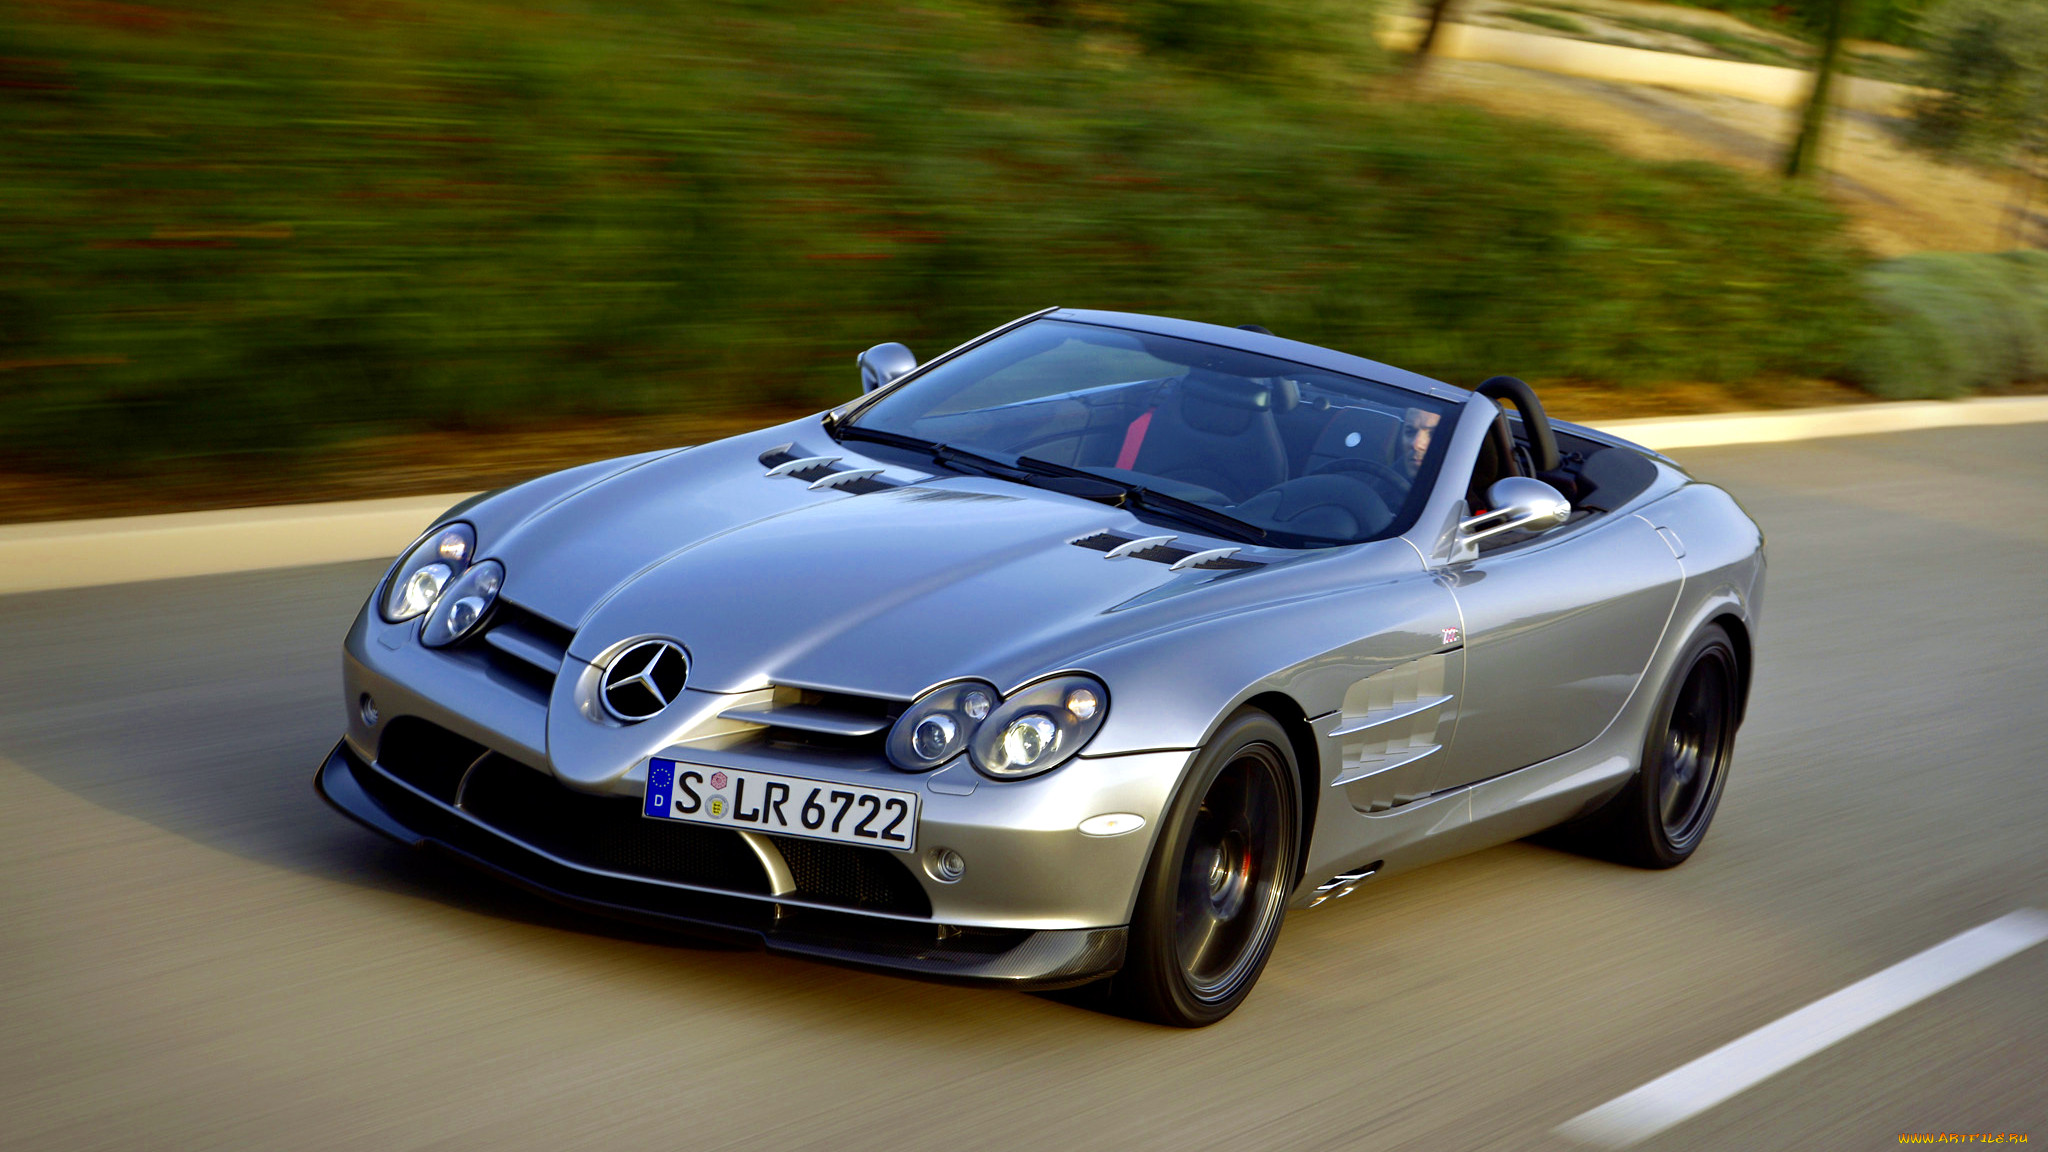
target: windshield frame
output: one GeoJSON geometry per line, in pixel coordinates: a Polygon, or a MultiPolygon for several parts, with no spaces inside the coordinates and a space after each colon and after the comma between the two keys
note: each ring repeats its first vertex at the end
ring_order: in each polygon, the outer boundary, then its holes
{"type": "Polygon", "coordinates": [[[973,349],[1036,321],[1064,310],[1056,305],[1017,318],[958,345],[918,365],[894,380],[826,413],[826,424],[828,431],[850,424],[881,399],[941,365],[973,349]]]}

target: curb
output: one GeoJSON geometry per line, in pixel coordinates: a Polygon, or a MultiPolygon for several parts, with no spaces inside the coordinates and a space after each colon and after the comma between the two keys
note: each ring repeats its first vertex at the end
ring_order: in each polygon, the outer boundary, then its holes
{"type": "MultiPolygon", "coordinates": [[[[386,499],[0,526],[0,595],[392,557],[468,492],[386,499]]],[[[1855,405],[1787,411],[1609,421],[1588,426],[1660,452],[1689,448],[1792,441],[1942,428],[2048,422],[2048,395],[1855,405]]]]}
{"type": "Polygon", "coordinates": [[[0,595],[17,593],[392,557],[429,526],[434,518],[468,494],[452,494],[0,526],[0,595]]]}
{"type": "Polygon", "coordinates": [[[1687,448],[1780,442],[1969,426],[1988,426],[2048,422],[2048,396],[1979,397],[1957,401],[1913,401],[1822,407],[1774,412],[1756,412],[1608,421],[1587,425],[1660,452],[1687,448]]]}

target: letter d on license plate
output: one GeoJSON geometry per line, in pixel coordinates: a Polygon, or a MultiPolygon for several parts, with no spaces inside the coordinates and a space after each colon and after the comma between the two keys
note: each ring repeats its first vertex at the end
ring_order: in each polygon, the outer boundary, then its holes
{"type": "Polygon", "coordinates": [[[648,817],[911,852],[915,851],[919,796],[915,793],[812,780],[655,758],[650,759],[643,814],[648,817]]]}

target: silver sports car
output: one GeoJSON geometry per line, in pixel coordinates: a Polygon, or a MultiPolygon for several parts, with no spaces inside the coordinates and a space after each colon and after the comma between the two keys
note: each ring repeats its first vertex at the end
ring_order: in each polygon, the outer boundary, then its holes
{"type": "Polygon", "coordinates": [[[1284,914],[1344,898],[1373,876],[1544,831],[1591,854],[1665,868],[1694,853],[1715,811],[1746,701],[1764,565],[1761,533],[1729,496],[1644,448],[1548,418],[1527,384],[1497,376],[1472,393],[1368,360],[1246,329],[1119,313],[1048,308],[921,364],[897,343],[861,355],[863,396],[825,414],[710,444],[584,465],[463,503],[408,549],[372,594],[344,641],[347,732],[316,775],[321,795],[372,830],[446,853],[567,904],[802,956],[934,979],[1048,990],[1106,980],[1106,999],[1131,1015],[1185,1027],[1218,1021],[1244,1000],[1266,963],[1284,914]]]}

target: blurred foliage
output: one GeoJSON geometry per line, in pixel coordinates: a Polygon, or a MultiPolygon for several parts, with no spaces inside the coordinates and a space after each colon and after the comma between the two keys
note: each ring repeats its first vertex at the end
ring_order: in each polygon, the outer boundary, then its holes
{"type": "Polygon", "coordinates": [[[1375,95],[1363,21],[1292,29],[1278,0],[1159,0],[1120,7],[1014,0],[814,5],[785,0],[226,0],[180,7],[94,0],[0,0],[0,444],[25,464],[108,469],[251,452],[282,461],[299,449],[385,431],[512,426],[556,417],[841,400],[856,391],[855,353],[894,338],[924,353],[1053,302],[1250,323],[1468,383],[1497,372],[1617,382],[1823,372],[1844,362],[1861,326],[1860,256],[1819,202],[1710,166],[1641,164],[1560,129],[1375,95]],[[1168,13],[1215,22],[1167,35],[1168,13]]]}
{"type": "Polygon", "coordinates": [[[1571,35],[1585,35],[1589,30],[1583,22],[1563,13],[1537,9],[1512,8],[1499,11],[1501,16],[1520,22],[1571,35]]]}
{"type": "MultiPolygon", "coordinates": [[[[1730,13],[1755,24],[1806,37],[1817,37],[1826,25],[1830,0],[1669,0],[1687,6],[1730,13]]],[[[1918,41],[1920,21],[1931,0],[1853,0],[1849,36],[1902,45],[1915,45],[1918,41]]]]}
{"type": "Polygon", "coordinates": [[[2043,0],[1947,0],[1929,13],[1924,32],[1924,83],[1939,93],[1916,105],[1909,134],[1916,142],[1937,151],[1971,155],[1981,159],[2006,160],[2018,153],[2040,153],[2048,130],[2048,3],[2043,0]]]}
{"type": "Polygon", "coordinates": [[[1009,9],[1032,25],[1118,39],[1144,53],[1243,79],[1273,74],[1288,58],[1345,53],[1363,46],[1356,34],[1377,6],[1335,0],[1008,0],[1009,9]]]}
{"type": "Polygon", "coordinates": [[[2048,253],[2027,251],[1990,254],[1926,253],[1897,258],[1874,267],[1869,274],[1873,297],[1887,320],[1859,349],[1851,371],[1855,379],[1872,392],[1891,399],[1946,398],[1977,390],[2048,378],[2048,253]]]}

